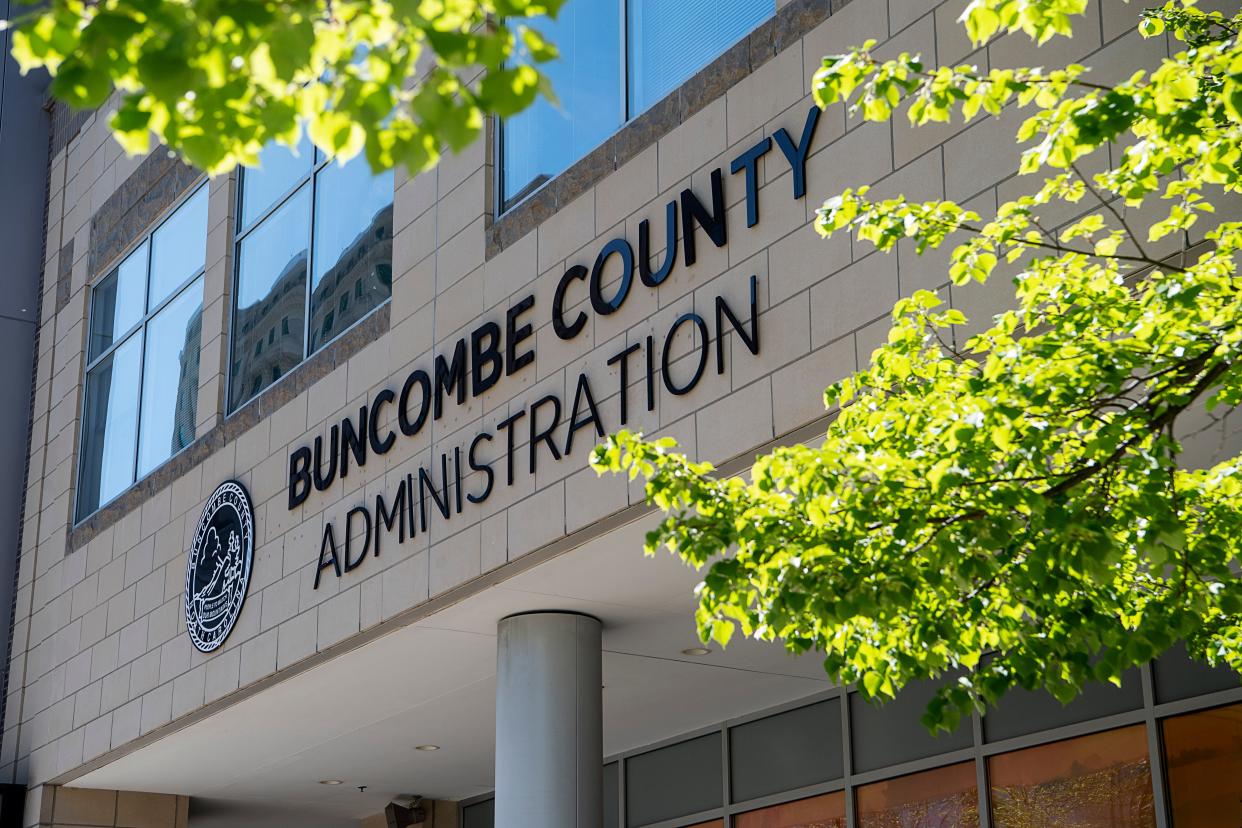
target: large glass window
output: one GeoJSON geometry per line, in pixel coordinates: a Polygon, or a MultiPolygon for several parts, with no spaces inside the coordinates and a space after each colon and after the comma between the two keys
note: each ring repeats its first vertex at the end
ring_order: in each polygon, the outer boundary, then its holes
{"type": "Polygon", "coordinates": [[[92,290],[88,333],[86,382],[78,482],[77,519],[82,520],[195,439],[204,271],[206,251],[208,187],[203,184],[92,290]]]}
{"type": "Polygon", "coordinates": [[[323,159],[305,139],[296,152],[274,144],[262,152],[259,167],[242,173],[229,380],[229,409],[234,410],[386,301],[391,296],[393,172],[373,173],[362,156],[343,165],[323,159]]]}
{"type": "Polygon", "coordinates": [[[839,791],[831,793],[781,804],[737,815],[733,820],[735,828],[845,828],[845,794],[839,791]]]}
{"type": "Polygon", "coordinates": [[[866,785],[857,790],[857,821],[859,828],[935,828],[978,828],[979,814],[975,767],[974,762],[965,762],[866,785]]]}
{"type": "Polygon", "coordinates": [[[1173,828],[1210,828],[1242,826],[1242,705],[1233,705],[1167,719],[1163,723],[1163,730],[1170,804],[1173,828]]]}
{"type": "Polygon", "coordinates": [[[1152,786],[1145,725],[1136,725],[995,756],[988,759],[991,791],[992,824],[997,828],[1023,828],[1033,825],[1062,825],[1080,828],[1150,828],[1155,825],[1152,786]]]}
{"type": "Polygon", "coordinates": [[[551,81],[558,103],[542,100],[505,123],[502,132],[502,206],[507,209],[601,143],[628,119],[640,115],[775,12],[774,0],[567,0],[556,20],[536,20],[533,24],[557,46],[559,58],[542,68],[551,81]]]}

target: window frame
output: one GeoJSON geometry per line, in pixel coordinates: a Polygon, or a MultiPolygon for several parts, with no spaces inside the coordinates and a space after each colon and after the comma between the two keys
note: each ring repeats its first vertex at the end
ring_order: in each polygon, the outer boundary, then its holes
{"type": "MultiPolygon", "coordinates": [[[[310,351],[311,300],[313,292],[317,206],[316,195],[319,173],[336,160],[311,144],[312,161],[307,172],[247,223],[243,223],[243,200],[248,168],[239,169],[234,202],[233,236],[231,241],[233,257],[227,331],[228,355],[224,380],[224,413],[226,417],[240,410],[267,390],[282,382],[309,359],[371,316],[378,309],[391,302],[391,294],[356,321],[323,342],[315,352],[310,351]],[[302,357],[296,365],[277,379],[268,383],[233,407],[230,401],[234,363],[234,334],[237,324],[237,303],[241,273],[241,246],[245,239],[290,201],[303,187],[309,185],[309,225],[307,239],[307,271],[304,295],[304,315],[302,331],[302,357]]],[[[360,155],[350,161],[366,160],[360,155]]],[[[392,201],[395,209],[395,185],[392,201]]]]}
{"type": "MultiPolygon", "coordinates": [[[[568,163],[562,170],[551,176],[545,182],[514,199],[510,204],[505,201],[505,175],[507,167],[505,160],[505,119],[495,115],[493,119],[496,137],[492,153],[495,172],[493,176],[493,190],[494,218],[500,218],[518,207],[555,180],[576,163],[592,153],[602,142],[568,163]]],[[[616,0],[618,7],[620,62],[620,118],[617,128],[605,138],[605,142],[654,106],[655,104],[637,112],[631,102],[630,87],[631,74],[630,37],[630,0],[616,0]]],[[[768,21],[777,14],[777,0],[770,0],[771,8],[764,21],[768,21]]],[[[718,57],[739,41],[735,41],[718,53],[718,57]]]]}
{"type": "MultiPolygon", "coordinates": [[[[201,192],[206,191],[210,216],[210,179],[204,175],[173,202],[150,227],[89,284],[83,353],[86,360],[83,368],[78,423],[78,448],[74,471],[74,527],[82,524],[189,447],[182,447],[141,476],[138,472],[142,430],[142,394],[145,384],[147,340],[147,328],[152,320],[179,298],[200,278],[204,279],[204,301],[206,284],[205,277],[208,255],[207,242],[211,227],[207,226],[204,238],[204,260],[202,266],[175,287],[156,305],[148,309],[151,287],[151,272],[154,236],[175,213],[201,192]],[[91,372],[109,358],[135,334],[141,334],[139,351],[138,390],[131,482],[106,500],[102,499],[89,513],[78,515],[82,497],[82,463],[85,459],[87,390],[91,372]],[[89,355],[94,317],[95,290],[129,258],[146,244],[144,269],[143,312],[138,321],[124,331],[114,334],[111,343],[92,359],[89,355]]],[[[195,441],[199,437],[196,426],[195,441]]]]}

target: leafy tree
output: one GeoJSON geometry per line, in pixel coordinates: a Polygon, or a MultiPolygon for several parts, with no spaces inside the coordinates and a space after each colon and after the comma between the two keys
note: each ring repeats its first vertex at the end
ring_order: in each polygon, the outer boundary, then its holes
{"type": "MultiPolygon", "coordinates": [[[[1021,172],[1031,177],[1030,191],[985,217],[949,201],[872,200],[862,186],[825,201],[815,224],[823,236],[847,232],[887,253],[909,238],[920,252],[956,241],[949,276],[956,286],[1016,272],[1014,308],[969,337],[965,316],[926,290],[896,303],[887,342],[873,353],[869,367],[826,390],[825,403],[841,407],[822,445],[781,448],[757,460],[747,479],[714,477],[712,467],[675,454],[672,442],[621,432],[595,451],[595,468],[645,477],[647,498],[667,515],[647,539],[648,554],[663,545],[704,573],[696,616],[701,636],[726,644],[735,632],[823,653],[827,674],[873,698],[889,697],[914,680],[939,679],[941,688],[923,716],[928,728],[951,728],[973,708],[983,711],[1011,688],[1044,689],[1068,702],[1090,681],[1120,681],[1122,673],[1185,640],[1193,657],[1242,671],[1242,476],[1237,456],[1208,469],[1183,469],[1175,426],[1191,410],[1223,412],[1242,401],[1242,280],[1237,271],[1242,221],[1210,221],[1213,204],[1242,185],[1242,17],[1200,12],[1191,0],[1173,0],[1143,15],[1139,31],[1148,38],[1169,31],[1182,47],[1177,55],[1114,86],[1093,82],[1086,67],[981,71],[972,65],[930,67],[911,54],[880,61],[869,44],[823,61],[812,82],[820,107],[843,103],[869,120],[886,120],[904,105],[914,125],[1023,110],[1021,172]],[[1082,163],[1107,144],[1114,160],[1102,173],[1086,174],[1082,163]],[[1058,231],[1039,219],[1054,208],[1077,217],[1058,231]]],[[[962,19],[975,44],[1019,29],[1038,42],[1066,34],[1086,0],[973,0],[962,19]]]]}
{"type": "Polygon", "coordinates": [[[151,135],[194,165],[213,173],[257,162],[259,152],[271,139],[296,147],[303,123],[315,145],[344,160],[363,151],[374,168],[405,165],[413,174],[435,164],[444,146],[458,151],[477,137],[488,114],[511,115],[530,104],[539,92],[551,92],[537,65],[555,57],[555,49],[523,20],[556,12],[564,0],[196,0],[187,3],[158,0],[51,0],[3,25],[14,27],[12,53],[24,72],[40,66],[54,75],[50,92],[75,108],[99,108],[117,88],[122,96],[109,126],[129,153],[147,153],[151,135]]]}

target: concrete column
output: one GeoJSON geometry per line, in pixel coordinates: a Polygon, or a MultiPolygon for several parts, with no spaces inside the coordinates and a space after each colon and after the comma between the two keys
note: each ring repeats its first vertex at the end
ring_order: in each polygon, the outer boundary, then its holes
{"type": "Polygon", "coordinates": [[[498,627],[495,828],[602,828],[602,712],[601,623],[593,617],[565,612],[539,612],[503,618],[498,627]]]}

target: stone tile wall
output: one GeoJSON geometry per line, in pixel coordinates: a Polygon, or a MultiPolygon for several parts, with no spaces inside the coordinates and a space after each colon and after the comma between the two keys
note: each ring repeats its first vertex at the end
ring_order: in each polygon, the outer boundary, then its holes
{"type": "Polygon", "coordinates": [[[161,794],[80,789],[48,785],[30,791],[27,796],[26,818],[23,825],[29,828],[187,828],[189,797],[161,794]]]}

